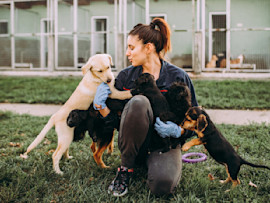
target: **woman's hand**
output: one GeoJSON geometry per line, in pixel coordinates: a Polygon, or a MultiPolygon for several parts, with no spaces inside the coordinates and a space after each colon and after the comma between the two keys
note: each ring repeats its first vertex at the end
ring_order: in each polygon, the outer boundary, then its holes
{"type": "Polygon", "coordinates": [[[111,92],[109,86],[105,83],[104,82],[100,84],[97,88],[96,94],[93,102],[94,105],[93,106],[95,110],[99,110],[104,109],[107,107],[105,102],[106,102],[107,99],[109,94],[111,94],[111,92]]]}
{"type": "Polygon", "coordinates": [[[161,121],[159,117],[156,118],[156,123],[154,125],[155,130],[157,131],[159,135],[163,138],[169,137],[178,138],[181,136],[181,131],[182,131],[181,127],[174,123],[170,121],[165,122],[161,121]]]}

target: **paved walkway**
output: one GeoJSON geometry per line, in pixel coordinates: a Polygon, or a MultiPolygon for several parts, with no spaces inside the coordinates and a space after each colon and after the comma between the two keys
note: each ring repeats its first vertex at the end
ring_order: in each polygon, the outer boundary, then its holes
{"type": "MultiPolygon", "coordinates": [[[[263,123],[270,124],[270,111],[262,110],[263,111],[243,110],[218,110],[206,109],[207,112],[213,121],[217,124],[222,124],[222,123],[226,124],[247,125],[251,123],[263,123]]],[[[20,114],[28,114],[36,116],[49,116],[56,112],[61,106],[59,105],[34,104],[14,104],[0,103],[0,110],[5,111],[11,111],[20,114]]]]}
{"type": "MultiPolygon", "coordinates": [[[[242,72],[203,72],[199,74],[195,74],[192,72],[187,72],[189,76],[193,79],[252,79],[265,80],[269,80],[270,78],[270,72],[263,73],[257,72],[252,72],[248,73],[242,72]]],[[[37,76],[42,77],[57,77],[62,76],[67,77],[71,76],[82,77],[82,75],[81,71],[55,71],[51,72],[47,71],[21,71],[16,70],[12,71],[0,71],[0,76],[16,76],[33,77],[37,76]]],[[[118,73],[114,71],[115,75],[118,73]]]]}
{"type": "MultiPolygon", "coordinates": [[[[223,123],[228,124],[247,125],[251,123],[263,123],[270,124],[270,111],[263,111],[241,110],[218,110],[206,109],[211,118],[215,123],[219,124],[223,123]]],[[[10,111],[15,112],[21,114],[30,114],[36,116],[49,116],[58,110],[61,106],[57,105],[35,104],[12,104],[0,103],[0,110],[6,111],[10,111]]],[[[194,79],[247,79],[270,80],[270,73],[236,73],[214,72],[204,72],[198,75],[188,72],[189,76],[194,79]]],[[[0,71],[0,76],[34,76],[47,77],[62,76],[66,77],[73,76],[82,77],[82,73],[79,71],[56,71],[52,72],[44,71],[0,71]]]]}

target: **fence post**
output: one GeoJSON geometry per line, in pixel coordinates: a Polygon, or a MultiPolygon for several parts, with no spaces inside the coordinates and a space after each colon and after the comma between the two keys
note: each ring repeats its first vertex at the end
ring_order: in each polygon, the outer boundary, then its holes
{"type": "Polygon", "coordinates": [[[117,72],[121,71],[124,67],[124,57],[126,57],[124,51],[124,35],[122,33],[118,33],[117,36],[118,40],[117,38],[117,63],[116,62],[117,66],[117,72]]]}
{"type": "Polygon", "coordinates": [[[202,58],[202,33],[200,32],[195,32],[194,50],[194,73],[196,74],[200,74],[202,70],[201,64],[202,58]]]}
{"type": "Polygon", "coordinates": [[[54,71],[54,60],[55,62],[54,53],[55,53],[54,50],[54,39],[53,35],[49,35],[48,38],[48,71],[50,72],[54,71]]]}

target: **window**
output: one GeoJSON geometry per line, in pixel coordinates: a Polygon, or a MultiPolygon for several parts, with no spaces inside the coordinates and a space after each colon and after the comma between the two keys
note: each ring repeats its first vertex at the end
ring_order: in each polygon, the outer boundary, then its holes
{"type": "Polygon", "coordinates": [[[102,53],[107,53],[108,49],[108,21],[107,17],[92,17],[92,32],[91,49],[92,55],[102,53]]]}
{"type": "Polygon", "coordinates": [[[160,18],[165,19],[163,20],[167,21],[167,15],[165,14],[151,14],[149,15],[150,19],[150,23],[154,18],[158,18],[156,17],[160,18]]]}
{"type": "Polygon", "coordinates": [[[5,20],[1,20],[0,23],[0,34],[8,34],[8,22],[5,20]]]}

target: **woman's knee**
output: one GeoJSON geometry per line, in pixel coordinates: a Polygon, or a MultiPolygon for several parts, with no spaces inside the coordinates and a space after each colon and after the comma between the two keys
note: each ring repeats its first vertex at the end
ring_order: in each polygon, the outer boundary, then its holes
{"type": "Polygon", "coordinates": [[[150,181],[149,179],[148,181],[148,185],[150,190],[152,194],[159,196],[173,194],[177,185],[175,184],[175,180],[173,180],[169,178],[163,177],[157,177],[157,178],[150,181]]]}
{"type": "Polygon", "coordinates": [[[148,158],[147,164],[148,170],[148,178],[147,182],[150,189],[153,194],[158,195],[163,195],[170,194],[174,193],[175,189],[180,181],[181,176],[182,172],[182,169],[181,150],[179,145],[176,149],[172,149],[168,152],[160,154],[158,151],[152,152],[148,158]]]}
{"type": "Polygon", "coordinates": [[[127,119],[137,123],[140,121],[145,121],[152,123],[153,119],[153,113],[150,102],[149,102],[148,98],[142,95],[136,95],[127,103],[123,111],[122,115],[121,120],[125,120],[127,119]]]}
{"type": "Polygon", "coordinates": [[[137,95],[135,96],[131,99],[130,100],[128,103],[129,108],[130,108],[134,107],[136,110],[141,109],[144,107],[148,108],[151,107],[150,103],[147,97],[146,97],[142,95],[137,95]]]}

